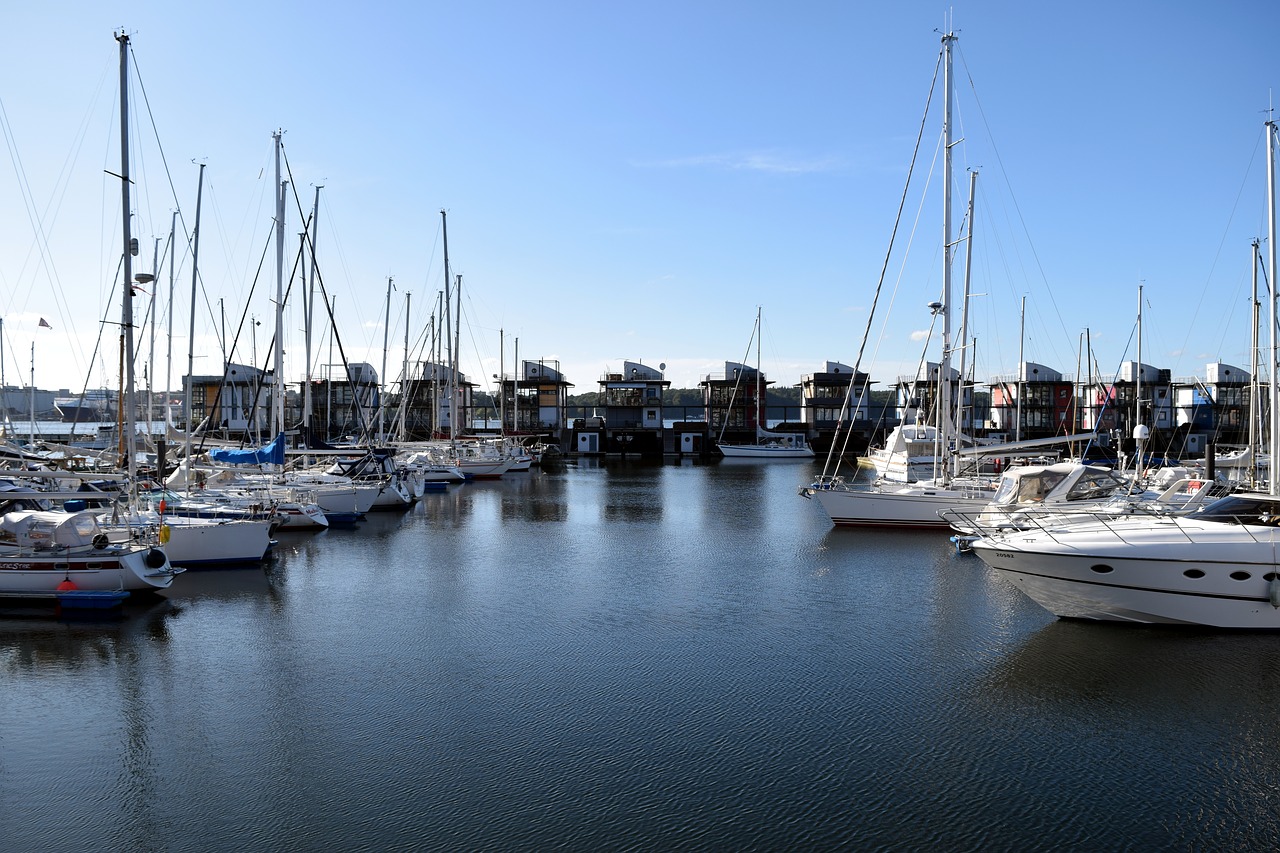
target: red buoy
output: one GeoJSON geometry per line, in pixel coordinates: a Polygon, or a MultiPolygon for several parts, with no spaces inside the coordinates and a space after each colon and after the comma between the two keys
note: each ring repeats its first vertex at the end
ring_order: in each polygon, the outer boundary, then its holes
{"type": "Polygon", "coordinates": [[[67,577],[57,585],[57,591],[73,591],[78,589],[77,585],[67,577]]]}

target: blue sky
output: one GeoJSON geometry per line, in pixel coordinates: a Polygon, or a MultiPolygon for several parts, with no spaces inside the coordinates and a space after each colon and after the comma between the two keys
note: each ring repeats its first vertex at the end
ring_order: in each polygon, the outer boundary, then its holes
{"type": "MultiPolygon", "coordinates": [[[[1025,358],[1073,374],[1085,328],[1103,373],[1137,357],[1133,333],[1140,284],[1144,292],[1143,361],[1188,377],[1215,360],[1249,368],[1249,243],[1266,232],[1264,122],[1280,73],[1273,47],[1280,11],[1271,1],[1120,3],[729,2],[567,3],[176,4],[167,2],[30,4],[10,11],[0,99],[9,161],[0,172],[5,226],[0,234],[0,314],[4,319],[6,382],[26,384],[35,347],[35,384],[46,388],[115,385],[118,318],[119,182],[117,48],[113,31],[129,32],[138,72],[133,81],[136,269],[149,270],[153,237],[166,237],[174,208],[193,225],[198,161],[206,163],[195,343],[197,373],[217,372],[222,312],[230,337],[244,311],[262,320],[255,346],[261,362],[269,343],[275,269],[256,270],[271,231],[272,131],[279,128],[304,207],[322,183],[318,259],[348,357],[381,367],[384,328],[390,340],[388,379],[398,377],[405,333],[405,292],[412,292],[409,337],[420,338],[443,285],[439,210],[447,209],[450,265],[463,279],[462,369],[478,382],[498,371],[500,328],[509,372],[517,337],[522,358],[555,360],[580,393],[625,359],[664,364],[674,387],[687,387],[745,357],[758,305],[763,312],[762,368],[775,383],[791,386],[829,360],[856,360],[948,17],[957,33],[956,223],[972,167],[979,170],[972,310],[979,380],[1017,370],[1020,302],[1026,297],[1025,358]],[[395,280],[390,328],[384,326],[387,276],[395,280]]],[[[915,370],[941,280],[936,107],[922,142],[920,181],[933,172],[926,196],[912,191],[863,364],[882,385],[915,370]]],[[[181,256],[174,296],[173,385],[185,374],[192,266],[181,256]]],[[[302,311],[292,298],[286,314],[287,377],[302,378],[302,311]]],[[[165,340],[169,272],[161,269],[161,341],[165,340]]],[[[328,362],[328,330],[315,329],[315,361],[328,362]]],[[[286,226],[292,256],[300,223],[292,203],[286,226]]],[[[255,344],[246,329],[234,360],[248,362],[255,344]]]]}

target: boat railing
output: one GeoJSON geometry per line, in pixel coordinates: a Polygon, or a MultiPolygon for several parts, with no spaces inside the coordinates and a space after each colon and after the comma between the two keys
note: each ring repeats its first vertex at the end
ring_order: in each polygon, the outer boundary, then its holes
{"type": "MultiPolygon", "coordinates": [[[[999,540],[1002,536],[1015,535],[1035,530],[1064,547],[1081,550],[1077,543],[1061,538],[1063,534],[1087,531],[1094,534],[1109,535],[1122,544],[1131,545],[1136,541],[1132,535],[1136,531],[1148,531],[1157,526],[1163,531],[1178,534],[1188,542],[1193,544],[1211,540],[1210,528],[1199,525],[1190,526],[1182,523],[1184,517],[1165,508],[1151,507],[1149,502],[1132,502],[1116,508],[1088,510],[1049,510],[1025,514],[1016,524],[1012,520],[1008,526],[988,526],[986,532],[976,533],[984,538],[999,540]],[[1144,524],[1135,524],[1139,516],[1143,516],[1144,524]]],[[[1278,540],[1277,529],[1280,524],[1261,524],[1255,514],[1214,519],[1213,525],[1243,533],[1254,543],[1270,543],[1278,540]]]]}

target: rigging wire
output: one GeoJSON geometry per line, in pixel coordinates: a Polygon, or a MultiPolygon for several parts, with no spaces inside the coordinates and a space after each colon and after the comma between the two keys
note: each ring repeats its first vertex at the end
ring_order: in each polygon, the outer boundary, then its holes
{"type": "MultiPolygon", "coordinates": [[[[925,109],[920,125],[894,223],[869,312],[867,324],[861,340],[854,368],[837,423],[837,432],[844,423],[870,335],[873,319],[880,298],[912,179],[924,136],[924,132],[942,64],[944,52],[940,51],[931,83],[925,109]]],[[[838,473],[840,462],[847,450],[852,433],[851,429],[846,432],[839,453],[835,453],[838,441],[832,440],[819,482],[826,482],[838,473]],[[829,478],[828,471],[834,459],[835,466],[829,478]]],[[[870,377],[864,373],[863,393],[859,395],[859,399],[866,397],[870,386],[870,377]]]]}
{"type": "Polygon", "coordinates": [[[1041,281],[1057,316],[1064,339],[1070,339],[1060,308],[1054,298],[1053,289],[1050,285],[1029,230],[1016,196],[1013,192],[1008,173],[990,125],[975,87],[973,79],[965,61],[963,50],[960,50],[960,62],[980,119],[990,141],[991,148],[1018,221],[1026,238],[1030,252],[1041,281]]]}

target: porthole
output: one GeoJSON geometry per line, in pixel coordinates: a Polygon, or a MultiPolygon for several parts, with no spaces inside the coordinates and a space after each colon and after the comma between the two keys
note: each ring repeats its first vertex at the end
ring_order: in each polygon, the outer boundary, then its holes
{"type": "Polygon", "coordinates": [[[1102,564],[1090,566],[1092,572],[1100,574],[1107,574],[1114,571],[1113,567],[1102,564]]]}
{"type": "Polygon", "coordinates": [[[1235,571],[1230,574],[1231,579],[1238,581],[1243,581],[1251,579],[1251,574],[1245,571],[1235,571]]]}
{"type": "Polygon", "coordinates": [[[1191,579],[1199,579],[1205,577],[1205,571],[1198,569],[1188,569],[1183,572],[1184,576],[1191,579]]]}
{"type": "Polygon", "coordinates": [[[1270,582],[1274,582],[1278,574],[1274,572],[1269,572],[1262,576],[1264,581],[1270,582]]]}

